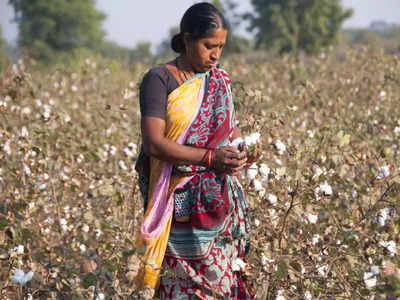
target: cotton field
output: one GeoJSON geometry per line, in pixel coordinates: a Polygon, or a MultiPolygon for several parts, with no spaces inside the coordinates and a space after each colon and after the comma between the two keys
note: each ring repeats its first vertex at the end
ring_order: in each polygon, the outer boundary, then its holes
{"type": "MultiPolygon", "coordinates": [[[[238,125],[249,148],[262,153],[260,160],[249,167],[240,177],[252,209],[252,247],[247,261],[233,262],[238,272],[245,272],[258,299],[395,299],[400,290],[400,56],[362,48],[343,52],[330,52],[314,57],[289,57],[273,58],[258,54],[230,57],[221,63],[231,76],[238,125]]],[[[132,72],[105,62],[88,59],[77,68],[51,68],[46,72],[36,71],[21,61],[0,77],[0,299],[128,299],[133,291],[131,258],[135,250],[135,237],[143,211],[135,169],[135,161],[140,148],[138,85],[148,66],[138,64],[132,72]]],[[[166,270],[163,276],[174,276],[166,270]]]]}

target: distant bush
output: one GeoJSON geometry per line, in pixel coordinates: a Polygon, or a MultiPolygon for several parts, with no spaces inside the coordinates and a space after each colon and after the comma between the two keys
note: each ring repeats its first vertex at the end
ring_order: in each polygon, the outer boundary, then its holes
{"type": "Polygon", "coordinates": [[[7,48],[6,42],[3,38],[2,34],[2,30],[0,26],[0,72],[6,68],[10,63],[10,59],[8,54],[6,46],[7,48]]]}

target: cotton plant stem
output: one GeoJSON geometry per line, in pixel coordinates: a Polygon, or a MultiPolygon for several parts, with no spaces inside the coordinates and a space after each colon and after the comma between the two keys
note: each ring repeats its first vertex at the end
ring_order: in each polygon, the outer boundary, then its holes
{"type": "Polygon", "coordinates": [[[282,244],[281,246],[283,234],[286,227],[287,219],[290,213],[290,212],[294,206],[294,200],[298,190],[299,184],[299,183],[297,180],[295,189],[291,194],[291,200],[290,205],[286,212],[282,223],[282,227],[279,236],[279,247],[281,250],[282,244]]]}

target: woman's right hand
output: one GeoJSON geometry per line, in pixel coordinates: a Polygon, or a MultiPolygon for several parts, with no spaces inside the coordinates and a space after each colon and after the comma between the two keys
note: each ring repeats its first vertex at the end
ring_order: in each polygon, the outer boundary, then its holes
{"type": "Polygon", "coordinates": [[[240,151],[234,147],[230,146],[226,146],[221,148],[214,150],[214,161],[213,165],[214,169],[218,172],[223,173],[234,176],[240,175],[240,173],[246,164],[247,160],[247,155],[245,150],[240,151]]]}

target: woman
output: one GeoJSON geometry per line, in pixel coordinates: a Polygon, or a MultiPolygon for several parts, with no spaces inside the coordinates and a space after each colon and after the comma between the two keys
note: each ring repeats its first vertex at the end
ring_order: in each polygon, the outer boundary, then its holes
{"type": "Polygon", "coordinates": [[[237,177],[247,162],[246,150],[228,146],[239,134],[235,121],[229,78],[225,71],[218,68],[218,60],[226,41],[228,26],[224,16],[210,3],[198,3],[188,9],[181,20],[180,33],[173,37],[171,44],[173,50],[181,55],[164,65],[153,67],[145,76],[141,84],[140,95],[142,142],[142,151],[137,163],[142,193],[144,197],[146,211],[140,232],[138,252],[144,264],[137,277],[137,284],[151,291],[157,288],[160,299],[251,299],[239,272],[234,271],[234,265],[244,259],[249,239],[247,204],[237,177]]]}

